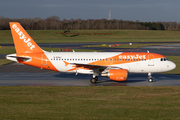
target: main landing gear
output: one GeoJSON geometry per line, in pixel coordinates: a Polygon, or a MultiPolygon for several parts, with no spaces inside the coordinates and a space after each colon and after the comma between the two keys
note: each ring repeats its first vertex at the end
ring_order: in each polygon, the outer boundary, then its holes
{"type": "Polygon", "coordinates": [[[152,73],[148,73],[148,82],[153,82],[153,80],[151,74],[152,73]]]}
{"type": "Polygon", "coordinates": [[[97,82],[98,78],[98,76],[96,76],[92,78],[91,77],[90,81],[93,85],[94,84],[97,82]]]}

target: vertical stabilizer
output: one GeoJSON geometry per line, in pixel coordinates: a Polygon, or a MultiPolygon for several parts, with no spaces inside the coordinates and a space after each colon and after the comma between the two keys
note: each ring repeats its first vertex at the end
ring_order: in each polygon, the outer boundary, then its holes
{"type": "Polygon", "coordinates": [[[11,31],[13,38],[14,43],[17,55],[19,53],[43,53],[43,51],[35,42],[30,36],[24,29],[20,24],[21,23],[15,22],[11,22],[9,23],[10,25],[11,31]]]}

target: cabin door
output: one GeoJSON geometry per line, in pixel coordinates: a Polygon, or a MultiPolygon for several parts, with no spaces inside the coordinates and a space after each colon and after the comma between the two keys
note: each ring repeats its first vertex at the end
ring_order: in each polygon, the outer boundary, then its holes
{"type": "Polygon", "coordinates": [[[150,54],[149,56],[148,54],[148,66],[154,66],[154,55],[150,54]]]}

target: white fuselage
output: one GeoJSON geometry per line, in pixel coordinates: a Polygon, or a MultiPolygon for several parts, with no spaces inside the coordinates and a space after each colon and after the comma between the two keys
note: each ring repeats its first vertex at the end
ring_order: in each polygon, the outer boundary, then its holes
{"type": "MultiPolygon", "coordinates": [[[[62,61],[65,61],[69,63],[73,63],[88,64],[92,63],[96,65],[96,61],[101,61],[101,64],[99,65],[106,66],[113,66],[118,67],[123,69],[127,69],[130,73],[149,73],[164,72],[172,70],[177,66],[172,62],[168,60],[163,60],[162,62],[161,58],[152,59],[144,60],[138,61],[140,60],[134,59],[111,59],[106,60],[106,58],[109,58],[113,56],[119,55],[122,53],[112,52],[53,52],[47,52],[46,55],[51,62],[56,68],[58,71],[65,72],[73,68],[73,65],[68,64],[70,65],[65,66],[65,63],[62,61]]],[[[93,74],[93,72],[94,71],[90,70],[79,69],[78,71],[76,70],[68,71],[71,72],[75,72],[89,74],[93,74]]]]}

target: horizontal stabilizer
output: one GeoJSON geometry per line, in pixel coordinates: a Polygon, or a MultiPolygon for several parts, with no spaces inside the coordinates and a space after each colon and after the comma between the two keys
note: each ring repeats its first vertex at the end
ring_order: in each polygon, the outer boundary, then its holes
{"type": "Polygon", "coordinates": [[[16,56],[16,54],[10,54],[5,57],[8,59],[13,61],[17,61],[16,62],[20,60],[21,61],[31,61],[32,58],[30,57],[20,56],[16,56]]]}

